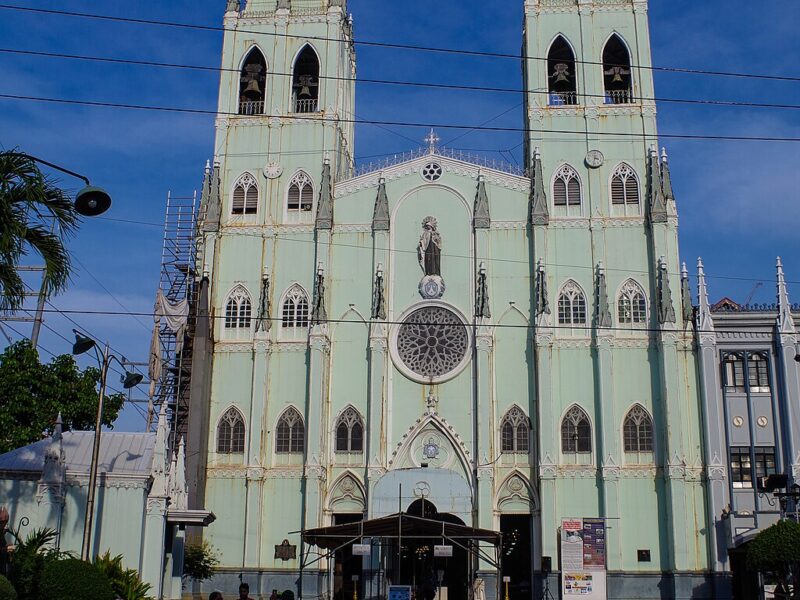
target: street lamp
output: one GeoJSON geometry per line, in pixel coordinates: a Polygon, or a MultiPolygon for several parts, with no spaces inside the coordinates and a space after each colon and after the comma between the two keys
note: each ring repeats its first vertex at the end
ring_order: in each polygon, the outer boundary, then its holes
{"type": "Polygon", "coordinates": [[[105,345],[102,356],[97,351],[97,344],[95,340],[82,334],[74,329],[75,338],[72,353],[76,355],[82,354],[94,349],[100,368],[100,387],[90,469],[90,475],[84,525],[84,531],[81,552],[81,559],[88,562],[90,558],[91,535],[94,513],[96,486],[102,425],[104,400],[108,370],[112,361],[116,361],[125,371],[122,383],[124,389],[130,389],[141,383],[143,378],[141,374],[127,371],[126,366],[119,358],[110,353],[108,344],[105,345]]]}
{"type": "Polygon", "coordinates": [[[84,216],[92,217],[97,216],[107,211],[110,207],[112,202],[109,194],[101,188],[92,186],[88,178],[72,171],[52,163],[25,153],[20,154],[31,160],[42,164],[74,177],[81,179],[85,182],[85,187],[76,194],[74,205],[77,212],[84,216]]]}

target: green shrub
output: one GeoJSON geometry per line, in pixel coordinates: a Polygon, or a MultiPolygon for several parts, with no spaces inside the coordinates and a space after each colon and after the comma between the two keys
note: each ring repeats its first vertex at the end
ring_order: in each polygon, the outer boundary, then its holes
{"type": "Polygon", "coordinates": [[[96,558],[94,564],[95,568],[100,572],[107,577],[115,594],[123,600],[148,600],[151,586],[149,584],[142,582],[138,572],[133,569],[127,569],[122,565],[123,557],[119,555],[112,558],[107,550],[105,554],[96,558]]]}
{"type": "Polygon", "coordinates": [[[18,542],[15,551],[10,554],[10,567],[8,578],[16,590],[19,600],[40,600],[38,589],[43,571],[47,565],[58,560],[60,556],[58,552],[52,548],[57,535],[54,530],[46,529],[35,529],[23,540],[19,540],[19,532],[11,532],[18,542]]]}
{"type": "Polygon", "coordinates": [[[17,600],[18,597],[16,592],[9,580],[2,575],[0,575],[0,600],[17,600]]]}
{"type": "Polygon", "coordinates": [[[115,600],[115,594],[107,577],[91,564],[74,558],[60,560],[46,565],[39,586],[40,600],[115,600]]]}
{"type": "Polygon", "coordinates": [[[214,570],[220,562],[214,549],[206,540],[195,543],[190,543],[185,546],[184,556],[183,575],[184,579],[191,578],[198,582],[209,579],[213,576],[214,570]]]}

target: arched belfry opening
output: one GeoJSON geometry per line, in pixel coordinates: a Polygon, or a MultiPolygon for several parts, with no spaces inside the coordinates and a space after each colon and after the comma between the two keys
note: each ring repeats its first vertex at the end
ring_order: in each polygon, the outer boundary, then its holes
{"type": "Polygon", "coordinates": [[[319,111],[319,85],[320,63],[317,54],[310,45],[306,45],[296,59],[293,74],[292,96],[293,113],[313,113],[319,111]]]}
{"type": "Polygon", "coordinates": [[[606,43],[603,53],[603,65],[605,100],[605,104],[625,104],[634,102],[633,94],[631,61],[630,54],[626,45],[618,35],[614,34],[606,43]]]}
{"type": "Polygon", "coordinates": [[[242,115],[250,115],[263,114],[265,106],[267,65],[265,57],[258,48],[254,47],[248,54],[243,64],[240,76],[239,103],[238,113],[242,115]]]}
{"type": "Polygon", "coordinates": [[[565,38],[559,35],[552,43],[548,55],[548,104],[552,106],[573,105],[578,105],[576,68],[574,52],[565,38]]]}

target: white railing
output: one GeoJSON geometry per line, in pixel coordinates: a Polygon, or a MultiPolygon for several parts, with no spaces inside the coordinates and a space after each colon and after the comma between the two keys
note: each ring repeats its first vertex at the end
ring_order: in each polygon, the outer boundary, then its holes
{"type": "Polygon", "coordinates": [[[605,95],[604,104],[630,104],[635,102],[635,98],[630,90],[606,90],[605,95]]]}
{"type": "Polygon", "coordinates": [[[500,160],[493,159],[464,151],[447,148],[437,148],[432,155],[428,148],[420,148],[420,149],[389,156],[382,160],[374,161],[356,167],[354,177],[357,177],[387,169],[395,165],[426,156],[437,156],[449,158],[486,168],[495,170],[517,176],[525,176],[525,171],[522,167],[500,160]]]}
{"type": "Polygon", "coordinates": [[[314,113],[318,112],[318,99],[296,99],[294,102],[294,113],[314,113]]]}
{"type": "Polygon", "coordinates": [[[259,115],[264,113],[265,101],[240,101],[239,106],[239,115],[259,115]]]}
{"type": "Polygon", "coordinates": [[[564,92],[556,92],[554,91],[549,93],[548,98],[548,102],[549,106],[574,106],[578,105],[578,97],[577,92],[570,91],[564,92]]]}

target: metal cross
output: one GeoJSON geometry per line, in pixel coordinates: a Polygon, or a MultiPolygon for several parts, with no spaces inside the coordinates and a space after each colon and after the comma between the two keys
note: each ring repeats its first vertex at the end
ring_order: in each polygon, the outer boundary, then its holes
{"type": "Polygon", "coordinates": [[[424,140],[429,146],[429,151],[432,155],[434,153],[436,148],[436,144],[440,141],[440,138],[436,135],[435,131],[432,127],[429,134],[424,140]]]}

